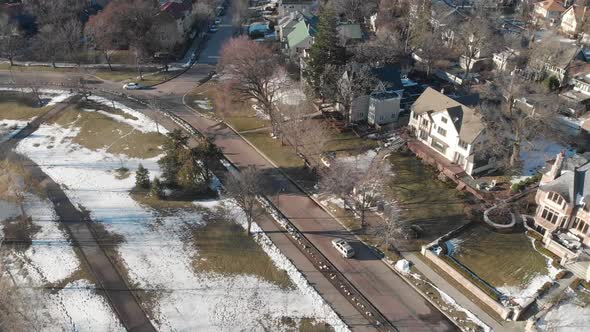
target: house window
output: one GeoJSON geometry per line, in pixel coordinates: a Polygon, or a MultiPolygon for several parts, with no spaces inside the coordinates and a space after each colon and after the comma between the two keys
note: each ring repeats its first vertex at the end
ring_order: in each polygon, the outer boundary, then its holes
{"type": "Polygon", "coordinates": [[[542,213],[541,217],[546,220],[553,224],[555,224],[557,221],[559,217],[559,214],[555,211],[549,208],[545,207],[542,212],[542,213]]]}
{"type": "Polygon", "coordinates": [[[437,131],[439,135],[444,136],[442,137],[446,136],[446,130],[441,127],[439,127],[437,131]]]}
{"type": "Polygon", "coordinates": [[[412,114],[413,119],[418,119],[418,114],[414,112],[412,114]]]}
{"type": "Polygon", "coordinates": [[[462,149],[467,150],[468,148],[468,143],[460,139],[459,140],[458,144],[462,149]]]}
{"type": "Polygon", "coordinates": [[[554,192],[550,192],[548,195],[548,198],[552,201],[556,203],[561,206],[563,204],[564,200],[562,196],[554,192]]]}
{"type": "Polygon", "coordinates": [[[423,126],[427,126],[429,125],[429,121],[426,119],[422,119],[422,124],[423,126]]]}
{"type": "Polygon", "coordinates": [[[573,225],[572,223],[572,228],[576,228],[577,230],[577,226],[582,222],[583,223],[579,217],[576,217],[574,220],[573,225]]]}
{"type": "Polygon", "coordinates": [[[446,148],[447,148],[444,144],[438,141],[433,139],[431,144],[433,148],[437,150],[438,151],[443,154],[446,152],[446,148]]]}
{"type": "Polygon", "coordinates": [[[582,233],[587,234],[588,234],[589,224],[585,223],[584,222],[584,226],[582,230],[582,233]]]}
{"type": "Polygon", "coordinates": [[[442,122],[446,124],[448,120],[447,119],[446,117],[442,117],[441,120],[442,122]]]}
{"type": "Polygon", "coordinates": [[[428,133],[425,131],[424,130],[420,130],[420,134],[419,137],[423,140],[427,140],[428,138],[428,133]]]}

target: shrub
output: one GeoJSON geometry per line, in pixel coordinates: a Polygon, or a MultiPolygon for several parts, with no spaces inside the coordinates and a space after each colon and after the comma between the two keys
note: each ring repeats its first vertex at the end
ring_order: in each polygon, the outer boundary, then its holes
{"type": "Polygon", "coordinates": [[[569,272],[567,270],[563,270],[557,273],[555,278],[557,279],[555,280],[560,280],[567,276],[569,272]]]}
{"type": "Polygon", "coordinates": [[[538,291],[538,295],[539,297],[545,294],[552,288],[553,284],[553,282],[547,282],[543,284],[544,285],[540,287],[538,291]]]}
{"type": "Polygon", "coordinates": [[[150,186],[149,171],[141,164],[139,164],[136,173],[136,179],[135,183],[138,188],[148,189],[150,186]]]}
{"type": "Polygon", "coordinates": [[[551,76],[546,79],[545,79],[544,83],[548,90],[552,92],[558,89],[560,85],[559,81],[555,76],[551,76]]]}

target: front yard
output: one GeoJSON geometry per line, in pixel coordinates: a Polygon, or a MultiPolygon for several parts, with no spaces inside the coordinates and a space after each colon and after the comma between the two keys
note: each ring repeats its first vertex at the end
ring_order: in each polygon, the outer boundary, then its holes
{"type": "Polygon", "coordinates": [[[492,230],[483,225],[475,224],[462,231],[459,235],[446,242],[448,254],[502,294],[520,304],[535,296],[536,291],[545,283],[553,281],[559,270],[553,267],[550,260],[535,249],[531,239],[526,235],[522,229],[514,229],[507,233],[492,230]]]}

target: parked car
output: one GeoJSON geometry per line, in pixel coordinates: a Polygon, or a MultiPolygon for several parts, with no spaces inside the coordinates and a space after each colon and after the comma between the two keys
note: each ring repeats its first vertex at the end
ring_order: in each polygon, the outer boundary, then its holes
{"type": "Polygon", "coordinates": [[[217,25],[211,25],[209,29],[210,30],[208,31],[213,33],[218,31],[219,30],[217,25]]]}
{"type": "Polygon", "coordinates": [[[123,87],[124,89],[129,90],[135,90],[142,89],[143,87],[141,84],[133,82],[129,82],[131,83],[126,83],[123,87]]]}
{"type": "Polygon", "coordinates": [[[217,25],[221,24],[222,19],[220,18],[222,17],[218,17],[214,20],[214,24],[217,25]]]}
{"type": "Polygon", "coordinates": [[[338,239],[340,238],[332,240],[332,245],[341,253],[343,257],[348,258],[352,258],[355,254],[355,252],[351,245],[345,240],[343,239],[338,239]]]}

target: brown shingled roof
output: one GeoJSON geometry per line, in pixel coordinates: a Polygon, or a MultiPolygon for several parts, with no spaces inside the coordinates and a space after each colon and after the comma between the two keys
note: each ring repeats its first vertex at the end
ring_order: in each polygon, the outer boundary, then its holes
{"type": "Polygon", "coordinates": [[[439,92],[429,87],[419,97],[412,106],[412,111],[417,114],[429,112],[435,113],[438,112],[446,112],[455,126],[461,139],[466,142],[471,143],[476,139],[483,130],[484,126],[481,117],[474,110],[439,92]]]}

